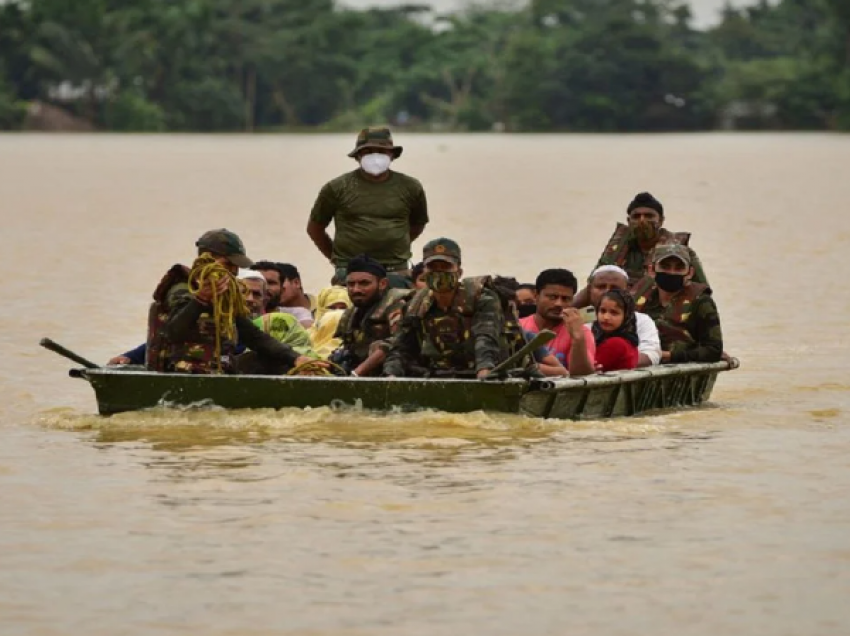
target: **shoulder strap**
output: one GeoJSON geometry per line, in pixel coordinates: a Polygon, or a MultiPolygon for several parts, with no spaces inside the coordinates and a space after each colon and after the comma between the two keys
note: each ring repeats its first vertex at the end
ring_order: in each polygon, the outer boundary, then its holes
{"type": "Polygon", "coordinates": [[[428,288],[416,290],[407,306],[407,315],[414,317],[422,318],[430,307],[431,301],[431,294],[428,288]]]}
{"type": "Polygon", "coordinates": [[[473,316],[478,301],[484,288],[493,286],[492,276],[486,276],[469,277],[462,279],[462,298],[458,299],[461,301],[459,308],[462,314],[466,316],[473,316]]]}

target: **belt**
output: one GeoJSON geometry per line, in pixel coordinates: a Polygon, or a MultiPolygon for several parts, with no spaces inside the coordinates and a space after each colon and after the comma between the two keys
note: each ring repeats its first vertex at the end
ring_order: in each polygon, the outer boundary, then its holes
{"type": "MultiPolygon", "coordinates": [[[[402,262],[389,265],[382,263],[388,273],[406,272],[410,273],[411,269],[408,262],[402,262]]],[[[334,265],[338,269],[344,269],[347,267],[347,263],[343,264],[338,264],[338,263],[334,265]]]]}

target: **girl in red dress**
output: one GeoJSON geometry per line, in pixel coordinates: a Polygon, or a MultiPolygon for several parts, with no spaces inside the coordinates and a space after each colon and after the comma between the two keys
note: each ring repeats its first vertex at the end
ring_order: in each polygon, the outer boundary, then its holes
{"type": "Polygon", "coordinates": [[[638,347],[639,339],[637,335],[634,298],[626,291],[613,288],[603,295],[596,312],[596,321],[591,325],[596,344],[596,356],[597,368],[603,372],[633,369],[637,367],[639,356],[638,347]]]}

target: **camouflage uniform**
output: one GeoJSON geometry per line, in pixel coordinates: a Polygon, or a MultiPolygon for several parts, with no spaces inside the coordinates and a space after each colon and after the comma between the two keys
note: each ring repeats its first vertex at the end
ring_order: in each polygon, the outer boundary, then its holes
{"type": "MultiPolygon", "coordinates": [[[[644,252],[641,248],[630,227],[619,222],[595,268],[605,265],[616,265],[624,269],[629,277],[629,287],[633,292],[637,289],[638,293],[648,291],[651,286],[651,279],[647,281],[649,267],[652,256],[652,251],[644,252]],[[643,284],[638,288],[638,282],[643,284]]],[[[656,246],[673,243],[677,243],[687,246],[691,237],[690,233],[682,232],[673,233],[661,227],[656,246]]],[[[701,262],[694,251],[688,246],[691,262],[695,270],[693,282],[704,284],[708,284],[701,262]]]]}
{"type": "MultiPolygon", "coordinates": [[[[636,309],[650,316],[657,326],[663,351],[670,351],[670,363],[697,362],[715,362],[720,360],[723,350],[723,341],[718,311],[709,286],[692,281],[674,295],[666,307],[661,304],[658,288],[649,289],[636,297],[636,309]]],[[[687,247],[680,245],[667,245],[656,248],[654,255],[654,262],[658,262],[671,256],[675,256],[690,266],[690,253],[687,247]]]]}
{"type": "MultiPolygon", "coordinates": [[[[211,308],[198,300],[188,287],[189,269],[181,265],[174,265],[157,286],[149,316],[148,347],[146,365],[152,371],[206,374],[218,372],[233,372],[236,342],[221,336],[221,360],[215,360],[215,326],[211,308]]],[[[256,327],[246,315],[234,318],[236,330],[243,345],[257,352],[258,356],[278,364],[278,368],[282,369],[293,364],[297,357],[292,348],[279,342],[256,327]]],[[[226,257],[236,265],[246,267],[251,265],[241,240],[231,232],[223,229],[206,232],[196,243],[199,250],[226,257]]]]}
{"type": "Polygon", "coordinates": [[[390,338],[398,332],[405,302],[412,296],[412,291],[396,289],[388,289],[369,307],[349,307],[340,319],[335,337],[342,339],[340,356],[353,369],[363,363],[377,346],[387,352],[390,347],[390,338]]]}
{"type": "MultiPolygon", "coordinates": [[[[398,376],[412,375],[471,376],[481,370],[494,368],[507,354],[504,338],[504,318],[499,297],[494,291],[476,283],[476,279],[464,279],[459,285],[448,308],[444,310],[434,301],[432,292],[428,289],[418,290],[407,306],[399,333],[395,337],[384,365],[384,374],[398,376]]],[[[423,260],[447,260],[460,264],[460,249],[456,243],[448,239],[438,239],[425,245],[423,260]]]]}

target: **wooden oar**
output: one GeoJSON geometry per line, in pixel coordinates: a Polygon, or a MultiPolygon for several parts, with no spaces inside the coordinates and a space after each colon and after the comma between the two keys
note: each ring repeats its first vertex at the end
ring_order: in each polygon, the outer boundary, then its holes
{"type": "Polygon", "coordinates": [[[556,337],[555,333],[549,330],[540,330],[536,335],[514,354],[495,367],[485,379],[496,377],[509,369],[527,355],[531,354],[539,348],[544,346],[556,337]]]}
{"type": "Polygon", "coordinates": [[[89,369],[99,368],[100,365],[98,365],[69,350],[48,338],[42,338],[38,344],[43,347],[79,364],[80,364],[89,369]]]}

